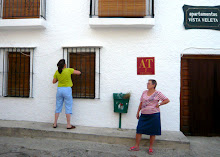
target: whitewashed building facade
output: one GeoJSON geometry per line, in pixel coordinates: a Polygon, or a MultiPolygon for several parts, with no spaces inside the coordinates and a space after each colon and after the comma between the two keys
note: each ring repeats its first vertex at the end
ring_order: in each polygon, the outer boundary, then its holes
{"type": "MultiPolygon", "coordinates": [[[[82,0],[78,1],[70,0],[59,1],[51,0],[44,0],[37,2],[29,2],[25,12],[31,14],[35,18],[16,18],[15,16],[26,14],[18,9],[10,14],[10,5],[1,0],[0,39],[0,119],[9,120],[45,122],[49,122],[53,123],[54,117],[57,84],[52,84],[53,75],[57,69],[56,63],[64,57],[68,61],[68,65],[74,64],[74,55],[71,59],[71,53],[80,54],[84,52],[95,54],[92,59],[85,62],[92,62],[94,75],[87,75],[93,77],[94,86],[91,90],[95,94],[88,98],[73,98],[73,114],[71,118],[72,124],[76,125],[102,127],[117,128],[119,121],[119,114],[113,112],[113,93],[131,93],[128,111],[128,113],[122,115],[122,128],[135,129],[137,124],[136,114],[142,92],[146,89],[146,84],[149,79],[156,79],[158,83],[157,88],[160,91],[170,99],[170,103],[161,107],[161,116],[162,130],[180,131],[180,123],[181,115],[180,111],[181,73],[181,59],[182,55],[193,54],[211,54],[215,55],[220,54],[220,32],[215,30],[205,29],[196,29],[186,30],[183,25],[184,13],[182,8],[184,4],[198,6],[214,6],[219,5],[219,0],[205,1],[207,0],[181,1],[172,0],[168,1],[156,0],[158,1],[148,0],[144,1],[146,6],[144,15],[137,15],[138,17],[127,18],[119,17],[115,18],[99,17],[101,0],[82,0]],[[27,68],[28,83],[21,83],[26,75],[24,74],[17,75],[17,84],[14,89],[16,97],[10,96],[9,89],[16,81],[9,81],[10,75],[10,70],[9,65],[16,61],[10,60],[9,53],[13,53],[12,57],[16,58],[17,52],[17,67],[27,68]],[[155,75],[137,75],[137,57],[155,57],[155,75]],[[24,94],[22,88],[28,88],[29,93],[24,94]],[[18,61],[26,58],[26,61],[18,61]],[[20,96],[23,92],[25,97],[20,96]],[[19,94],[16,96],[16,89],[19,94]],[[24,66],[24,62],[29,65],[24,66]],[[28,84],[27,87],[22,84],[28,84]],[[39,8],[36,12],[35,8],[39,8]]],[[[64,108],[60,117],[58,123],[66,123],[64,108]]],[[[75,68],[79,70],[86,74],[85,69],[75,68]]],[[[17,6],[22,7],[23,2],[17,6]]],[[[75,85],[80,83],[74,82],[75,85]]]]}

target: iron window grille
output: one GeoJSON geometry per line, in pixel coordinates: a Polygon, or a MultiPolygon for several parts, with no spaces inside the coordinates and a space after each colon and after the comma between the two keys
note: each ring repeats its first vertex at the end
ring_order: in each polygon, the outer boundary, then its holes
{"type": "Polygon", "coordinates": [[[8,47],[10,48],[0,48],[0,61],[1,59],[0,66],[0,76],[1,74],[0,81],[0,87],[0,92],[1,96],[8,97],[33,97],[33,66],[34,48],[30,47],[31,48],[12,48],[8,47]]]}
{"type": "Polygon", "coordinates": [[[63,57],[67,62],[67,67],[72,68],[73,68],[82,72],[82,74],[80,75],[72,75],[73,86],[72,88],[73,98],[81,98],[96,99],[100,99],[100,47],[63,47],[63,57]]]}
{"type": "Polygon", "coordinates": [[[153,18],[154,16],[154,0],[110,0],[112,1],[106,0],[90,0],[90,18],[94,18],[111,17],[135,18],[139,17],[144,18],[153,18]]]}
{"type": "Polygon", "coordinates": [[[32,18],[42,18],[46,19],[46,0],[0,0],[0,18],[5,19],[15,19],[32,18]]]}

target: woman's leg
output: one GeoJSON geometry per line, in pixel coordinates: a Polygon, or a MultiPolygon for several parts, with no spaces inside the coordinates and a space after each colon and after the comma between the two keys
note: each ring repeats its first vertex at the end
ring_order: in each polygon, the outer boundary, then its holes
{"type": "Polygon", "coordinates": [[[142,127],[142,115],[141,115],[138,121],[138,124],[136,130],[136,143],[134,147],[139,149],[139,147],[142,135],[140,132],[140,128],[142,127]]]}
{"type": "Polygon", "coordinates": [[[57,89],[56,100],[56,104],[55,117],[54,124],[52,125],[57,126],[57,123],[59,115],[62,111],[63,102],[64,100],[62,96],[62,89],[58,87],[57,89]]]}
{"type": "Polygon", "coordinates": [[[139,151],[139,146],[142,135],[143,134],[140,134],[136,133],[136,142],[135,146],[131,147],[130,147],[129,151],[139,151]]]}
{"type": "Polygon", "coordinates": [[[58,116],[59,118],[59,113],[55,113],[55,117],[54,124],[52,125],[57,126],[58,116]]]}
{"type": "Polygon", "coordinates": [[[70,123],[71,114],[66,114],[67,122],[67,128],[70,128],[72,125],[70,123]]]}
{"type": "Polygon", "coordinates": [[[150,144],[149,149],[153,149],[153,145],[155,140],[155,135],[150,135],[150,144]]]}
{"type": "Polygon", "coordinates": [[[142,135],[143,134],[140,134],[136,133],[136,142],[135,147],[138,148],[139,148],[140,142],[142,135]]]}
{"type": "Polygon", "coordinates": [[[72,111],[73,100],[72,95],[72,89],[71,87],[67,87],[65,93],[64,100],[65,104],[65,108],[67,123],[67,128],[71,128],[72,126],[70,123],[70,122],[72,111]]]}

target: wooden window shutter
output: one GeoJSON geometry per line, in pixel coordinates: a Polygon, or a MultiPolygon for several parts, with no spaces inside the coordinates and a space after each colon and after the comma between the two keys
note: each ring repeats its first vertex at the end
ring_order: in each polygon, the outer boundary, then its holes
{"type": "Polygon", "coordinates": [[[101,17],[106,17],[110,16],[115,17],[123,15],[123,0],[99,0],[98,10],[100,18],[101,17]]]}
{"type": "Polygon", "coordinates": [[[8,96],[23,97],[29,97],[30,83],[30,53],[24,52],[26,53],[10,52],[8,54],[9,67],[8,74],[8,96]]]}
{"type": "Polygon", "coordinates": [[[73,87],[72,86],[73,97],[76,98],[95,98],[95,53],[89,52],[90,53],[85,52],[82,52],[78,53],[70,53],[70,67],[81,71],[83,73],[80,75],[72,75],[73,87]]]}
{"type": "Polygon", "coordinates": [[[3,7],[3,19],[14,19],[31,18],[39,18],[40,12],[40,0],[4,0],[3,7]]]}
{"type": "Polygon", "coordinates": [[[146,16],[146,0],[99,0],[98,9],[98,13],[99,17],[141,17],[146,16]]]}

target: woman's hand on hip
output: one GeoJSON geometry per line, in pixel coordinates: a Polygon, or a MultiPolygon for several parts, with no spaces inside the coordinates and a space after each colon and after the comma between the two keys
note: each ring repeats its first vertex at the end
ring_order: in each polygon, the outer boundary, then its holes
{"type": "Polygon", "coordinates": [[[160,106],[159,102],[156,106],[156,108],[159,108],[160,106]]]}

